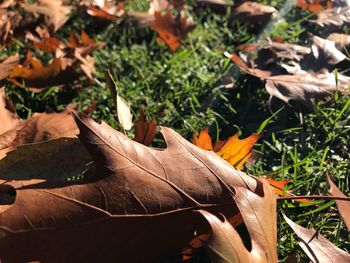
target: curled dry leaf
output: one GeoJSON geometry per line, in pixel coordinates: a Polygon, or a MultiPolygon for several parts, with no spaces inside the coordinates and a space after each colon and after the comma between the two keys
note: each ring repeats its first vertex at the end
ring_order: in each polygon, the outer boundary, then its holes
{"type": "MultiPolygon", "coordinates": [[[[42,39],[37,37],[32,34],[27,34],[27,37],[34,42],[34,46],[48,51],[55,52],[55,58],[45,66],[38,60],[34,58],[31,52],[28,52],[26,60],[21,65],[17,65],[13,67],[8,77],[8,80],[19,86],[28,88],[34,92],[41,92],[47,88],[53,86],[64,85],[77,79],[79,75],[77,68],[79,68],[84,72],[88,79],[92,82],[93,78],[92,74],[95,72],[93,57],[89,56],[95,49],[104,45],[104,43],[98,43],[93,39],[92,39],[83,31],[79,40],[72,33],[70,36],[68,45],[66,45],[56,38],[50,36],[47,32],[42,39]]],[[[41,30],[37,28],[37,33],[41,30]]],[[[42,36],[42,32],[38,34],[42,36]]]]}
{"type": "MultiPolygon", "coordinates": [[[[236,188],[241,187],[257,193],[261,182],[234,169],[214,153],[202,150],[184,139],[168,127],[162,130],[168,148],[159,150],[150,148],[131,140],[121,133],[116,131],[105,123],[98,124],[85,115],[77,115],[76,121],[80,131],[79,137],[93,158],[98,179],[93,181],[76,183],[70,182],[61,183],[40,181],[13,181],[0,185],[1,198],[7,198],[7,205],[0,205],[0,258],[6,262],[40,261],[59,262],[83,262],[102,261],[153,262],[181,248],[192,238],[198,222],[194,217],[193,209],[203,209],[222,213],[228,218],[238,213],[233,201],[236,188]]],[[[250,206],[249,193],[244,193],[243,200],[250,206]]],[[[268,209],[274,207],[272,202],[268,209]]],[[[251,198],[258,198],[255,194],[251,198]]],[[[272,230],[275,225],[271,224],[272,230]]]]}
{"type": "Polygon", "coordinates": [[[285,75],[273,76],[265,78],[266,82],[266,88],[270,95],[274,96],[280,99],[290,105],[292,101],[299,102],[303,103],[306,106],[310,104],[311,99],[320,99],[331,96],[335,91],[345,92],[346,88],[350,83],[350,78],[344,78],[338,81],[338,85],[336,75],[332,73],[319,74],[315,74],[305,72],[292,75],[285,75]]]}
{"type": "Polygon", "coordinates": [[[63,4],[63,0],[38,0],[38,3],[31,4],[31,3],[27,1],[22,5],[25,10],[34,14],[39,14],[44,16],[47,22],[47,25],[52,26],[54,32],[55,31],[56,31],[64,25],[69,18],[69,14],[72,10],[72,6],[68,6],[63,4]]]}
{"type": "Polygon", "coordinates": [[[237,20],[241,22],[253,25],[260,24],[266,24],[277,11],[274,7],[257,3],[255,2],[248,1],[244,1],[244,2],[233,9],[233,19],[237,20]]]}
{"type": "Polygon", "coordinates": [[[250,251],[245,247],[239,234],[225,218],[222,220],[205,210],[198,210],[209,223],[212,230],[212,236],[208,243],[208,247],[214,262],[226,263],[245,262],[250,263],[277,262],[277,233],[276,210],[276,200],[273,192],[266,181],[263,181],[263,190],[261,196],[241,187],[235,188],[236,194],[234,198],[237,204],[245,224],[248,230],[252,246],[250,251]]]}
{"type": "Polygon", "coordinates": [[[48,64],[46,66],[42,65],[40,61],[32,57],[32,53],[29,52],[25,61],[22,65],[16,65],[13,67],[11,72],[8,76],[8,80],[19,86],[23,86],[27,87],[34,92],[38,92],[42,91],[42,86],[46,87],[53,83],[58,82],[59,76],[62,71],[62,58],[55,58],[48,64]],[[25,83],[20,83],[23,81],[25,83]]]}
{"type": "Polygon", "coordinates": [[[231,60],[247,73],[266,81],[266,88],[269,94],[285,102],[291,106],[295,105],[290,102],[297,102],[309,106],[311,102],[311,99],[321,99],[332,95],[335,91],[346,92],[346,88],[350,83],[350,78],[339,74],[330,73],[326,72],[318,73],[307,72],[302,70],[298,70],[299,73],[287,75],[272,75],[272,71],[268,71],[250,68],[235,54],[231,54],[231,60]]]}
{"type": "MultiPolygon", "coordinates": [[[[347,61],[347,56],[337,49],[335,42],[330,40],[311,35],[310,39],[312,43],[311,48],[287,43],[277,43],[273,42],[268,44],[261,45],[253,44],[244,45],[237,48],[237,50],[246,52],[257,51],[257,58],[250,62],[252,68],[271,71],[271,75],[283,74],[286,70],[289,74],[294,74],[305,71],[312,72],[316,72],[325,71],[332,72],[338,64],[338,63],[347,61]]],[[[239,57],[235,60],[238,61],[239,57]]],[[[241,64],[240,67],[244,67],[241,64]]],[[[249,71],[248,67],[246,70],[249,71]]]]}
{"type": "Polygon", "coordinates": [[[284,219],[297,235],[300,239],[299,244],[304,251],[310,259],[311,261],[319,263],[331,263],[346,262],[350,262],[350,254],[349,254],[342,250],[337,247],[328,240],[314,230],[305,228],[297,224],[290,220],[287,216],[283,214],[284,219]]]}
{"type": "MultiPolygon", "coordinates": [[[[336,200],[336,204],[340,214],[348,230],[350,230],[350,206],[349,202],[346,201],[336,200]]],[[[339,197],[346,197],[337,187],[332,181],[330,177],[328,176],[327,175],[327,179],[330,186],[330,190],[329,191],[332,196],[339,197]]]]}
{"type": "Polygon", "coordinates": [[[105,70],[105,79],[108,87],[112,96],[118,120],[123,129],[128,130],[129,130],[133,127],[132,116],[130,106],[127,101],[118,94],[115,83],[109,70],[105,70]]]}
{"type": "Polygon", "coordinates": [[[156,135],[157,129],[156,122],[154,117],[152,117],[152,119],[149,123],[147,120],[143,109],[141,109],[140,112],[138,120],[134,123],[135,129],[135,135],[133,140],[143,144],[144,145],[149,146],[152,142],[156,135]]]}
{"type": "Polygon", "coordinates": [[[35,33],[29,32],[26,33],[25,38],[33,42],[33,47],[41,49],[47,52],[54,52],[58,49],[61,49],[65,47],[65,44],[61,41],[55,37],[51,36],[47,29],[39,27],[35,28],[35,33]]]}

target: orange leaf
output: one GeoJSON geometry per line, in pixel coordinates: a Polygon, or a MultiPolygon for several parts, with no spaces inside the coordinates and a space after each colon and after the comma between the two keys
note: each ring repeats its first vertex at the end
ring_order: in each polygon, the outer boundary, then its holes
{"type": "Polygon", "coordinates": [[[303,0],[298,0],[296,4],[296,6],[302,9],[308,10],[312,12],[317,13],[325,9],[333,8],[332,7],[332,2],[328,0],[326,1],[316,0],[309,2],[311,1],[303,0]]]}
{"type": "Polygon", "coordinates": [[[239,56],[234,53],[232,53],[230,58],[232,62],[233,61],[237,66],[238,64],[239,68],[245,71],[249,71],[249,68],[248,67],[239,56]]]}
{"type": "MultiPolygon", "coordinates": [[[[284,191],[283,189],[285,186],[289,181],[285,179],[285,180],[278,181],[271,178],[263,178],[267,180],[270,185],[273,189],[276,194],[280,196],[284,196],[288,197],[293,196],[290,191],[284,191]]],[[[295,201],[297,202],[311,204],[315,204],[314,202],[307,199],[296,199],[295,201]]]]}
{"type": "Polygon", "coordinates": [[[149,146],[152,142],[156,134],[156,122],[154,116],[151,121],[152,122],[148,122],[144,113],[144,109],[140,109],[140,114],[138,119],[135,123],[135,135],[134,140],[147,146],[149,146]]]}
{"type": "Polygon", "coordinates": [[[275,193],[281,196],[284,196],[285,193],[284,193],[283,189],[288,182],[289,181],[285,179],[285,180],[278,181],[271,178],[266,178],[266,179],[270,185],[273,189],[275,193]]]}
{"type": "Polygon", "coordinates": [[[261,134],[253,134],[250,136],[246,138],[241,140],[238,138],[238,134],[233,135],[235,136],[230,137],[227,141],[217,153],[220,156],[238,169],[237,167],[238,165],[241,169],[244,163],[247,159],[247,155],[251,153],[252,148],[257,141],[258,141],[261,136],[261,134]],[[244,162],[240,161],[244,160],[244,162]]]}
{"type": "Polygon", "coordinates": [[[208,132],[208,127],[206,128],[200,132],[199,136],[198,138],[194,132],[193,135],[193,144],[205,150],[213,150],[212,141],[212,140],[208,132]]]}
{"type": "MultiPolygon", "coordinates": [[[[8,80],[19,86],[23,85],[16,79],[21,79],[26,82],[30,85],[34,83],[42,83],[47,81],[51,78],[56,77],[61,71],[61,58],[54,58],[51,63],[45,66],[42,65],[40,61],[36,59],[31,57],[31,54],[27,54],[27,59],[22,65],[18,65],[14,66],[11,72],[8,77],[8,80]]],[[[34,89],[33,91],[38,91],[34,89]]]]}

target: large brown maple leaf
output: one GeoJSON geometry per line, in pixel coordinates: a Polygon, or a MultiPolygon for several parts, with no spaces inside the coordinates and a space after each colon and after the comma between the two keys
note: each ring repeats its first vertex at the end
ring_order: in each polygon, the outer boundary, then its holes
{"type": "MultiPolygon", "coordinates": [[[[153,262],[179,250],[193,237],[198,225],[198,214],[193,211],[200,209],[215,213],[221,212],[229,219],[238,213],[235,195],[238,188],[263,196],[264,192],[261,182],[233,168],[213,152],[204,151],[187,141],[174,131],[168,128],[162,128],[162,132],[167,145],[167,149],[153,149],[131,140],[105,123],[98,124],[85,115],[79,114],[74,117],[80,130],[79,137],[91,155],[94,161],[97,179],[86,182],[59,182],[38,180],[24,181],[11,181],[0,185],[0,259],[4,262],[18,262],[39,260],[43,262],[153,262]]],[[[263,254],[266,261],[273,262],[270,254],[263,254]]]]}

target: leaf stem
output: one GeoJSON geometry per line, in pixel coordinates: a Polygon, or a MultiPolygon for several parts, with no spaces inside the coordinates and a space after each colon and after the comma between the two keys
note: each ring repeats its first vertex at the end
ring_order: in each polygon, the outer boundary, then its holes
{"type": "Polygon", "coordinates": [[[346,201],[350,201],[350,197],[339,197],[331,196],[313,195],[310,195],[306,196],[293,196],[277,197],[278,202],[279,201],[284,200],[289,200],[306,199],[325,200],[337,200],[346,201]]]}

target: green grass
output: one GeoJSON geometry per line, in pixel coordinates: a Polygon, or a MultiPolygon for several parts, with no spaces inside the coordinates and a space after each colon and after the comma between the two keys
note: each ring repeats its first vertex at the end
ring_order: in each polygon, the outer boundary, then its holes
{"type": "MultiPolygon", "coordinates": [[[[236,45],[255,41],[255,36],[248,27],[239,23],[230,23],[228,18],[230,14],[222,15],[213,14],[210,10],[203,10],[193,15],[198,25],[189,35],[178,52],[172,53],[167,46],[155,42],[156,34],[148,28],[140,29],[125,25],[119,21],[114,22],[102,29],[83,17],[74,16],[64,28],[57,33],[62,40],[66,40],[70,32],[79,32],[83,29],[98,40],[106,42],[106,46],[94,52],[96,67],[95,83],[90,87],[71,86],[67,89],[53,87],[38,95],[7,83],[6,87],[8,95],[14,102],[19,114],[25,119],[35,112],[50,108],[60,112],[68,103],[77,103],[81,109],[97,101],[97,108],[93,114],[93,118],[102,119],[114,127],[120,128],[114,119],[114,106],[108,90],[104,85],[104,69],[109,68],[117,83],[118,91],[131,105],[135,117],[140,106],[144,107],[148,115],[155,115],[159,125],[172,127],[185,137],[190,138],[192,133],[208,126],[214,137],[225,138],[240,129],[244,136],[256,131],[264,120],[271,116],[268,105],[269,97],[261,81],[241,73],[234,66],[224,55],[225,51],[233,51],[236,45]],[[232,81],[236,83],[235,89],[226,88],[225,84],[232,81]]],[[[247,167],[246,171],[252,174],[273,176],[278,179],[289,179],[288,188],[298,195],[319,194],[327,194],[326,169],[335,179],[336,183],[345,194],[350,194],[349,183],[350,97],[345,95],[337,94],[332,98],[323,102],[315,103],[314,110],[301,113],[286,107],[272,119],[266,128],[265,135],[255,147],[255,151],[259,157],[255,163],[247,167]]],[[[316,206],[307,206],[292,202],[279,202],[278,208],[294,221],[306,227],[314,227],[340,248],[350,251],[350,242],[346,228],[340,219],[333,201],[323,203],[316,206]]],[[[304,18],[310,14],[293,8],[285,19],[272,28],[271,37],[281,36],[291,43],[305,44],[307,32],[317,33],[320,29],[311,26],[304,18]]],[[[278,252],[281,262],[294,253],[301,261],[307,258],[297,245],[295,235],[278,214],[278,252]]],[[[0,58],[19,52],[24,57],[27,43],[23,40],[16,40],[7,48],[0,51],[0,58]]],[[[135,1],[128,2],[128,7],[137,10],[146,10],[148,5],[147,1],[135,1]]],[[[260,1],[280,8],[284,1],[260,1]]],[[[50,57],[37,51],[37,57],[47,61],[50,57]]],[[[271,106],[275,112],[284,104],[275,104],[271,106]]],[[[153,146],[162,142],[160,136],[153,146]]]]}

